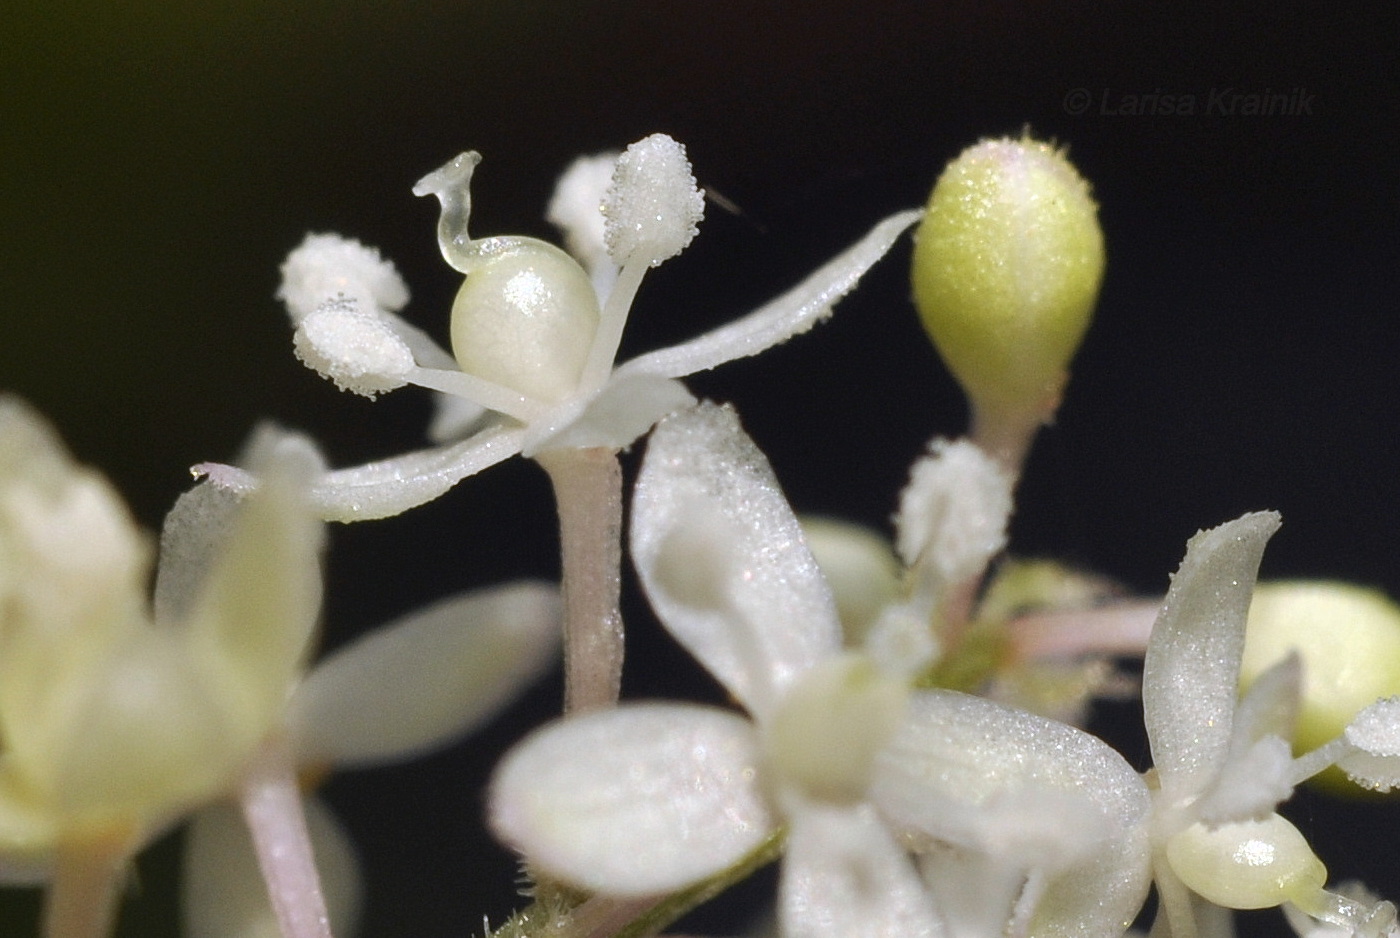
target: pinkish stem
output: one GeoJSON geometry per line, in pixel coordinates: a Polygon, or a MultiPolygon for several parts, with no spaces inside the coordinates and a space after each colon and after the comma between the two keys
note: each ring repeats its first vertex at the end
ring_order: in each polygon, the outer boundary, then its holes
{"type": "Polygon", "coordinates": [[[274,739],[265,744],[255,757],[240,787],[239,797],[283,938],[331,938],[329,920],[304,816],[301,795],[290,753],[282,740],[274,739]]]}
{"type": "Polygon", "coordinates": [[[126,863],[131,859],[135,848],[134,839],[119,830],[76,843],[60,845],[55,860],[54,874],[45,896],[43,935],[47,938],[107,938],[115,922],[118,900],[118,888],[123,878],[126,863]]]}
{"type": "Polygon", "coordinates": [[[624,631],[619,609],[622,511],[622,482],[616,450],[602,448],[562,449],[539,454],[536,458],[549,474],[554,489],[560,521],[564,608],[565,712],[569,713],[612,706],[620,694],[624,631]]]}
{"type": "Polygon", "coordinates": [[[1011,620],[1008,630],[1018,656],[1025,659],[1074,658],[1090,655],[1143,656],[1161,604],[1160,598],[1124,602],[1090,609],[1033,613],[1011,620]]]}

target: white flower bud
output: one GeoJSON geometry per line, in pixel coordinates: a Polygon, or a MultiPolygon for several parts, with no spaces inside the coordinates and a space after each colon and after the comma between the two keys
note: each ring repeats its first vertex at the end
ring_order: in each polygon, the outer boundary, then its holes
{"type": "Polygon", "coordinates": [[[620,266],[631,260],[645,259],[652,267],[680,253],[696,234],[704,209],[704,193],[697,186],[683,145],[663,134],[654,134],[631,145],[618,159],[604,206],[606,243],[609,255],[620,266]]]}
{"type": "Polygon", "coordinates": [[[411,351],[384,319],[374,312],[361,308],[355,301],[341,298],[323,304],[301,321],[294,336],[294,351],[301,361],[335,383],[339,388],[372,398],[377,394],[403,386],[415,366],[411,351]]]}

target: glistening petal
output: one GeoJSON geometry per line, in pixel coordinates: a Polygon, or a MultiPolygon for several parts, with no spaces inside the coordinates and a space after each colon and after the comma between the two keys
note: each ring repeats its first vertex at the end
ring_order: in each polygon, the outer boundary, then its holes
{"type": "Polygon", "coordinates": [[[538,452],[554,449],[602,447],[619,450],[628,447],[665,416],[694,404],[695,399],[680,381],[648,375],[617,376],[609,381],[598,395],[576,411],[566,404],[530,428],[530,437],[521,451],[531,458],[538,452]]]}
{"type": "Polygon", "coordinates": [[[666,628],[761,720],[797,675],[840,648],[840,628],[834,601],[765,457],[742,430],[733,409],[704,405],[664,420],[654,429],[633,495],[631,539],[632,557],[652,604],[666,628]]]}
{"type": "Polygon", "coordinates": [[[540,676],[556,661],[560,642],[560,608],[557,586],[536,582],[522,582],[448,598],[375,631],[321,662],[295,690],[288,717],[288,733],[299,764],[365,765],[408,758],[445,744],[487,719],[540,676]]]}
{"type": "Polygon", "coordinates": [[[1145,823],[1151,804],[1145,783],[1117,753],[1095,737],[1066,725],[980,698],[947,691],[915,693],[904,727],[880,756],[869,798],[898,829],[936,844],[952,844],[981,859],[985,868],[1020,882],[1033,876],[1043,879],[1044,892],[1030,917],[1032,935],[1075,935],[1084,938],[1119,936],[1139,910],[1149,884],[1149,848],[1145,823]]]}
{"type": "Polygon", "coordinates": [[[212,484],[201,484],[181,495],[166,516],[161,533],[158,567],[154,592],[154,618],[161,624],[177,623],[189,614],[201,586],[242,503],[240,495],[212,484]]]}
{"type": "Polygon", "coordinates": [[[1281,523],[1275,512],[1257,512],[1195,535],[1188,542],[1186,556],[1174,577],[1155,624],[1145,653],[1142,698],[1154,765],[1160,776],[1164,796],[1174,803],[1198,794],[1209,784],[1226,758],[1232,729],[1248,609],[1264,546],[1281,523]]]}
{"type": "Polygon", "coordinates": [[[868,803],[842,808],[807,803],[790,812],[787,849],[781,876],[779,916],[783,938],[937,938],[945,933],[931,898],[907,857],[868,803]]]}
{"type": "Polygon", "coordinates": [[[618,368],[621,373],[641,373],[680,377],[710,369],[727,362],[754,355],[804,332],[831,313],[835,303],[852,290],[863,275],[888,252],[901,233],[921,217],[922,212],[910,210],[892,215],[879,223],[860,240],[814,272],[794,288],[740,319],[682,344],[640,356],[618,368]]]}
{"type": "Polygon", "coordinates": [[[308,656],[321,602],[320,557],[325,535],[308,502],[308,489],[321,470],[320,457],[306,439],[266,427],[256,435],[250,462],[262,480],[255,494],[244,501],[199,590],[185,625],[189,650],[213,696],[224,698],[226,712],[241,731],[259,736],[280,719],[287,695],[308,656]]]}
{"type": "MultiPolygon", "coordinates": [[[[519,453],[525,430],[515,425],[497,424],[486,428],[464,440],[350,468],[329,472],[316,480],[311,489],[311,501],[320,517],[327,521],[352,522],[390,517],[438,498],[463,479],[519,453]]],[[[259,487],[256,475],[236,467],[204,462],[191,470],[207,477],[212,484],[243,495],[259,487]]]]}
{"type": "Polygon", "coordinates": [[[774,823],[757,783],[760,755],[752,725],[732,713],[696,705],[649,703],[590,713],[555,723],[531,735],[507,754],[496,771],[489,796],[489,820],[497,835],[546,875],[590,891],[621,896],[641,896],[671,891],[725,869],[771,834],[774,823]]]}

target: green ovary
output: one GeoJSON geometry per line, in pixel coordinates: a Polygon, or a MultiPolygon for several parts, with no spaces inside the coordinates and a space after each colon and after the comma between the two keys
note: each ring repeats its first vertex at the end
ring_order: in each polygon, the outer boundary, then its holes
{"type": "Polygon", "coordinates": [[[1186,886],[1212,903],[1232,909],[1255,909],[1270,908],[1321,889],[1326,882],[1327,871],[1296,827],[1276,813],[1265,820],[1228,824],[1212,829],[1198,822],[1167,840],[1166,855],[1171,867],[1186,886]]]}

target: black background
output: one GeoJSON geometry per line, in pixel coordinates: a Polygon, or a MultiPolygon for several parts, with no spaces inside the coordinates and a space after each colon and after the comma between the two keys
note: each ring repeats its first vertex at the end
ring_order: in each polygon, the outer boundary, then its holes
{"type": "MultiPolygon", "coordinates": [[[[253,422],[268,417],[315,434],[338,465],[419,446],[427,396],[407,389],[373,404],[339,392],[293,360],[285,318],[273,298],[279,261],[307,230],[336,230],[383,248],[415,291],[406,315],[442,337],[457,276],[441,263],[433,238],[435,204],[409,195],[416,178],[466,147],[481,150],[473,231],[553,236],[541,217],[556,174],[571,158],[664,130],[688,144],[698,178],[742,209],[737,216],[712,207],[695,244],[645,282],[623,345],[624,358],[723,323],[787,286],[892,210],[922,203],[942,163],[979,137],[1032,131],[1065,143],[1100,200],[1110,262],[1101,301],[1057,425],[1042,436],[1023,481],[1013,549],[1074,560],[1149,593],[1162,591],[1190,533],[1255,508],[1279,508],[1286,523],[1265,557],[1265,576],[1340,576],[1400,593],[1397,321],[1397,20],[1389,2],[1328,9],[1272,3],[954,2],[369,2],[26,2],[8,10],[0,77],[5,177],[0,381],[52,416],[79,457],[106,470],[152,529],[202,459],[231,459],[253,422]],[[1230,93],[1290,95],[1307,113],[1249,116],[1219,107],[1230,93]]],[[[695,379],[696,392],[735,403],[799,507],[885,526],[909,463],[929,437],[963,429],[963,404],[910,310],[903,245],[828,324],[776,351],[695,379]]],[[[480,786],[501,747],[556,706],[557,691],[544,691],[486,736],[409,767],[339,776],[326,790],[362,846],[370,891],[365,936],[465,936],[511,909],[512,863],[480,839],[480,786]]],[[[556,571],[552,505],[540,470],[515,459],[404,518],[334,531],[325,637],[330,646],[446,592],[556,571]]],[[[1380,890],[1400,899],[1395,803],[1358,810],[1305,794],[1293,814],[1338,876],[1364,874],[1380,890]]],[[[633,600],[629,694],[710,693],[633,600]]],[[[171,889],[157,869],[175,850],[166,843],[149,866],[125,927],[130,935],[167,935],[171,889]]],[[[0,926],[27,935],[33,899],[20,897],[0,926]]],[[[1114,737],[1132,762],[1146,761],[1140,734],[1114,737]]]]}

